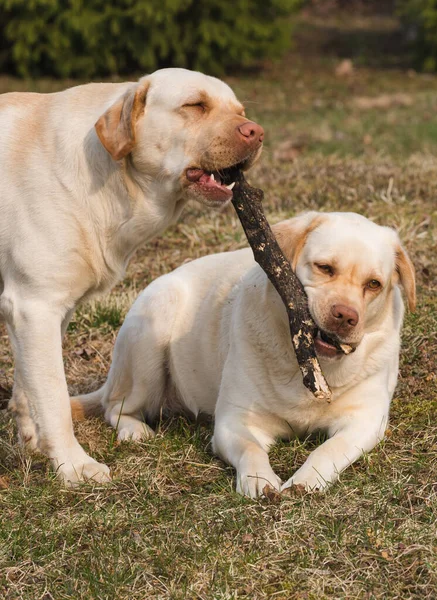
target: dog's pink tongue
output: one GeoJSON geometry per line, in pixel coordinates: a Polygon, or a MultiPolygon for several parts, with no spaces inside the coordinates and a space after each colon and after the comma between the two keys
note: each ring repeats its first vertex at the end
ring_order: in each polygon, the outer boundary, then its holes
{"type": "Polygon", "coordinates": [[[217,188],[222,189],[225,187],[218,175],[215,177],[212,175],[207,173],[201,169],[188,169],[186,172],[186,176],[189,181],[199,183],[203,186],[207,188],[217,188]]]}
{"type": "Polygon", "coordinates": [[[202,169],[188,169],[186,173],[186,175],[188,180],[193,182],[198,181],[203,177],[201,176],[208,177],[202,169]]]}
{"type": "Polygon", "coordinates": [[[222,186],[220,178],[213,178],[209,175],[206,173],[200,177],[199,182],[205,185],[205,186],[215,188],[213,187],[218,187],[220,188],[222,186]]]}

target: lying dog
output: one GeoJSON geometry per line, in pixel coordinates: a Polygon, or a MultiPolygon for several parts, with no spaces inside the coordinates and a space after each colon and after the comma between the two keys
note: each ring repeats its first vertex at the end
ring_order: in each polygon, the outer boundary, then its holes
{"type": "Polygon", "coordinates": [[[78,303],[110,289],[122,276],[129,259],[138,246],[157,235],[178,218],[188,200],[193,199],[211,207],[222,206],[232,198],[232,183],[225,187],[220,178],[229,167],[249,168],[261,153],[263,129],[245,117],[243,107],[226,84],[214,78],[181,69],[164,69],[143,78],[137,83],[89,84],[53,94],[9,93],[0,97],[0,207],[2,218],[0,228],[0,314],[6,321],[15,357],[15,382],[10,407],[15,415],[22,440],[50,457],[54,467],[63,479],[72,483],[84,478],[107,479],[109,471],[86,454],[74,437],[61,348],[63,334],[78,303]]]}
{"type": "Polygon", "coordinates": [[[394,230],[376,225],[360,215],[349,213],[310,213],[275,225],[274,231],[282,248],[303,284],[309,300],[310,310],[320,330],[315,343],[322,367],[333,392],[332,404],[315,399],[303,385],[291,344],[286,310],[279,296],[248,250],[208,256],[191,262],[156,280],[136,300],[118,334],[108,380],[99,391],[72,400],[75,416],[97,412],[103,408],[107,422],[118,429],[118,439],[140,439],[153,435],[153,430],[141,419],[152,421],[162,413],[185,409],[195,414],[202,412],[215,415],[213,450],[237,469],[237,492],[253,497],[259,495],[266,484],[280,490],[282,483],[269,464],[268,451],[276,437],[288,438],[292,435],[305,436],[321,429],[330,437],[311,454],[305,463],[281,488],[301,483],[308,489],[321,489],[337,478],[339,473],[382,439],[386,427],[390,402],[397,382],[401,326],[404,312],[399,285],[404,287],[410,309],[415,307],[414,269],[394,230]],[[355,347],[354,353],[345,356],[329,343],[329,335],[355,347]]]}

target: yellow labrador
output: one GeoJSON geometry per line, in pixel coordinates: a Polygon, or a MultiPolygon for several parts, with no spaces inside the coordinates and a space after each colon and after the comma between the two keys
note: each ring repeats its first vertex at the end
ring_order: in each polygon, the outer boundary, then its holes
{"type": "Polygon", "coordinates": [[[108,379],[100,390],[72,401],[75,415],[104,412],[106,420],[117,429],[119,439],[140,439],[154,434],[143,419],[152,422],[163,412],[184,409],[194,414],[201,412],[215,415],[213,450],[237,470],[237,492],[253,497],[258,496],[266,484],[281,489],[281,481],[269,464],[268,451],[275,439],[326,431],[329,438],[312,453],[304,464],[282,487],[300,483],[308,489],[321,489],[337,478],[339,473],[363,453],[372,449],[384,435],[391,400],[397,380],[401,325],[404,311],[399,284],[404,287],[410,309],[415,307],[415,286],[414,269],[394,230],[376,225],[360,215],[349,213],[310,213],[275,225],[274,229],[281,245],[305,288],[311,312],[319,328],[315,346],[324,372],[333,391],[332,404],[316,400],[304,386],[291,344],[286,311],[279,296],[260,267],[255,264],[250,249],[208,256],[187,264],[153,282],[134,303],[118,335],[108,379]],[[347,356],[340,354],[330,342],[333,335],[354,347],[355,351],[347,356]]]}
{"type": "Polygon", "coordinates": [[[232,198],[232,183],[224,184],[221,179],[230,167],[249,168],[260,155],[263,138],[263,128],[245,118],[243,107],[229,87],[218,79],[182,69],[164,69],[142,78],[137,83],[89,84],[53,94],[11,93],[0,96],[0,212],[0,313],[6,321],[15,356],[15,379],[11,408],[16,417],[22,441],[38,448],[51,458],[53,466],[65,481],[73,483],[85,478],[108,479],[109,470],[86,454],[74,437],[61,351],[62,336],[77,304],[93,295],[107,291],[122,277],[129,258],[139,245],[157,235],[178,218],[187,200],[194,199],[208,206],[222,206],[232,198]]]}

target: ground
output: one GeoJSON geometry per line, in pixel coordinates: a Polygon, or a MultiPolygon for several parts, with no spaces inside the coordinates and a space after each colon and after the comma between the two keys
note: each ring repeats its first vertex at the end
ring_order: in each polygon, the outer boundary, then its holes
{"type": "MultiPolygon", "coordinates": [[[[437,136],[437,77],[415,73],[394,58],[383,42],[397,33],[392,21],[350,20],[336,29],[338,53],[332,50],[333,25],[326,19],[301,24],[298,34],[307,38],[280,65],[266,65],[263,71],[229,79],[250,115],[266,128],[266,149],[259,164],[250,174],[250,181],[265,190],[265,208],[272,223],[308,209],[358,211],[379,223],[396,227],[417,269],[418,310],[405,318],[399,383],[393,400],[389,430],[383,443],[343,473],[340,482],[323,494],[294,493],[283,499],[248,500],[235,494],[234,471],[211,454],[211,423],[193,424],[181,419],[162,423],[153,442],[117,444],[112,430],[97,419],[78,424],[78,439],[94,457],[110,465],[115,479],[108,487],[85,485],[76,490],[63,490],[48,472],[47,462],[39,456],[26,455],[16,446],[14,427],[5,411],[0,412],[0,597],[11,599],[215,599],[434,598],[437,587],[437,302],[436,298],[437,136]],[[353,57],[353,69],[341,59],[353,57]]],[[[122,283],[98,303],[81,307],[69,328],[64,354],[67,377],[71,393],[95,389],[105,379],[116,334],[134,297],[147,283],[192,258],[247,245],[232,207],[219,214],[193,204],[175,226],[136,254],[122,283]]],[[[317,442],[304,440],[275,446],[270,456],[275,470],[284,480],[300,465],[317,442]]],[[[7,398],[14,378],[11,353],[4,327],[0,332],[0,393],[7,398]]],[[[1,78],[0,91],[16,89],[51,90],[65,87],[66,82],[24,82],[1,78]]]]}

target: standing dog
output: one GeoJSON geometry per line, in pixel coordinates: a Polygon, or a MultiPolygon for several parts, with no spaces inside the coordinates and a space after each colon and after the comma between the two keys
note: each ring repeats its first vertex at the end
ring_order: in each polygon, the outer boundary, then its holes
{"type": "Polygon", "coordinates": [[[221,206],[232,198],[232,185],[222,185],[220,175],[230,167],[250,168],[261,152],[263,131],[261,127],[245,118],[244,109],[228,86],[215,78],[181,69],[164,69],[133,83],[83,85],[55,94],[11,93],[0,96],[0,211],[0,314],[6,322],[15,357],[15,381],[10,407],[16,418],[21,440],[49,456],[58,474],[68,483],[86,479],[107,480],[110,470],[89,457],[74,437],[61,349],[62,337],[78,303],[109,290],[122,276],[129,259],[138,246],[157,235],[178,218],[188,200],[193,199],[213,207],[221,206]]]}
{"type": "Polygon", "coordinates": [[[333,392],[331,404],[315,399],[304,386],[291,343],[286,310],[279,296],[260,267],[254,263],[251,249],[209,256],[187,264],[153,282],[134,303],[118,335],[108,379],[100,390],[72,401],[76,416],[103,410],[107,421],[118,430],[119,439],[140,439],[154,434],[143,420],[154,421],[161,413],[184,409],[194,414],[203,412],[215,415],[213,450],[237,470],[237,491],[252,497],[259,495],[266,484],[281,490],[281,481],[269,465],[268,450],[277,437],[305,436],[319,430],[326,432],[329,439],[312,452],[304,464],[282,487],[301,484],[307,489],[321,489],[338,478],[339,473],[382,439],[387,423],[390,402],[397,382],[401,327],[404,311],[399,284],[404,288],[410,310],[415,307],[415,286],[414,269],[394,230],[376,225],[360,215],[349,213],[312,213],[277,224],[274,228],[280,244],[307,292],[311,313],[319,329],[315,342],[322,367],[333,392]],[[331,344],[330,335],[356,349],[346,357],[331,344]]]}

